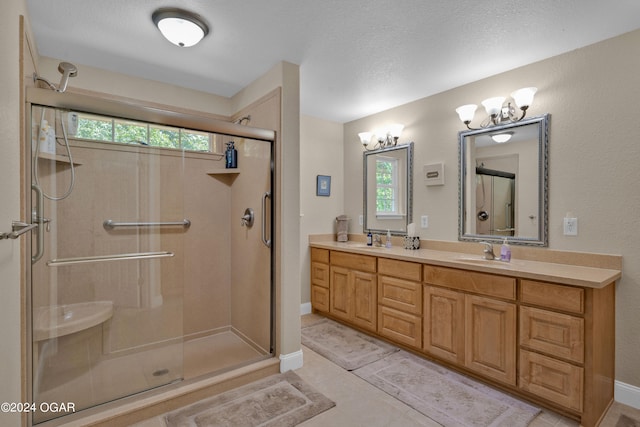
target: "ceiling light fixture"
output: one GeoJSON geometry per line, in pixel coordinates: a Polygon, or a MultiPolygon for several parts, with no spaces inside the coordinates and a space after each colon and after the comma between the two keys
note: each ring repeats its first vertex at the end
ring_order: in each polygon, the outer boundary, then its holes
{"type": "Polygon", "coordinates": [[[202,17],[194,13],[184,10],[176,8],[161,8],[152,13],[152,19],[154,23],[166,39],[177,46],[184,47],[189,47],[196,44],[209,33],[209,27],[202,17]]]}
{"type": "Polygon", "coordinates": [[[503,132],[491,135],[492,140],[497,143],[505,143],[509,141],[514,134],[514,132],[513,131],[509,131],[507,132],[503,132]]]}
{"type": "MultiPolygon", "coordinates": [[[[485,109],[488,116],[480,125],[480,129],[500,124],[504,122],[516,122],[521,120],[525,117],[527,109],[532,105],[534,96],[537,91],[536,87],[527,87],[515,91],[511,93],[511,97],[522,113],[519,117],[515,109],[510,102],[505,103],[505,97],[492,97],[481,102],[485,109]]],[[[456,110],[460,119],[469,129],[474,129],[469,126],[474,117],[478,105],[472,104],[460,106],[456,110]]]]}
{"type": "Polygon", "coordinates": [[[384,128],[378,129],[373,132],[362,132],[358,134],[361,142],[366,150],[368,151],[395,146],[402,132],[404,125],[400,124],[393,124],[384,128]],[[374,135],[377,141],[371,150],[368,147],[374,135]]]}

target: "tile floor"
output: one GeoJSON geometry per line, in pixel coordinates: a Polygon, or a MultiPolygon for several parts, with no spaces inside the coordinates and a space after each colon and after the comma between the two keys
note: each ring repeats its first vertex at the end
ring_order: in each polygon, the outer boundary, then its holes
{"type": "MultiPolygon", "coordinates": [[[[335,407],[299,425],[301,427],[401,427],[418,426],[437,427],[437,423],[408,406],[309,349],[303,346],[304,366],[295,371],[300,377],[336,403],[335,407]]],[[[544,409],[531,423],[529,427],[577,427],[579,423],[544,409]]],[[[640,411],[615,402],[600,427],[615,427],[620,414],[623,413],[636,419],[640,419],[640,411]]],[[[165,427],[163,417],[159,416],[137,424],[134,427],[165,427]]],[[[303,316],[302,324],[314,320],[313,315],[303,316]]]]}

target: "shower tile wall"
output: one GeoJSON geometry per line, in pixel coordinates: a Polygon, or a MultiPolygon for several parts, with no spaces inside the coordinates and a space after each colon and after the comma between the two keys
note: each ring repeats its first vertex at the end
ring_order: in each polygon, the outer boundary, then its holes
{"type": "MultiPolygon", "coordinates": [[[[47,247],[45,259],[165,250],[175,252],[175,257],[141,263],[133,261],[90,264],[83,266],[48,268],[41,263],[34,268],[35,286],[45,287],[34,291],[34,307],[99,300],[114,301],[114,316],[110,323],[109,350],[122,350],[146,343],[177,337],[202,334],[228,327],[230,323],[230,209],[231,187],[207,175],[207,171],[220,165],[209,156],[194,153],[182,158],[180,153],[167,150],[154,150],[155,154],[138,155],[138,148],[74,141],[72,147],[74,158],[82,164],[76,167],[76,183],[74,191],[68,199],[54,204],[46,202],[45,216],[51,216],[57,225],[47,239],[56,239],[59,244],[47,247]],[[129,230],[107,232],[102,225],[103,220],[128,221],[178,221],[184,218],[191,220],[192,226],[188,230],[168,228],[157,231],[141,232],[144,238],[129,230]],[[142,311],[156,311],[144,322],[142,311]],[[185,302],[184,316],[181,305],[185,302]]],[[[49,161],[41,161],[43,168],[43,185],[64,189],[68,186],[69,167],[59,167],[56,175],[47,170],[49,161]]]]}

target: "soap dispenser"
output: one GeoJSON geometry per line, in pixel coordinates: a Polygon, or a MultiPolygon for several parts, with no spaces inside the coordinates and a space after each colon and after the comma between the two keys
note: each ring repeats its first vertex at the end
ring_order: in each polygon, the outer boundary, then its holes
{"type": "Polygon", "coordinates": [[[229,141],[227,144],[227,148],[225,152],[225,166],[227,169],[230,168],[237,168],[237,151],[234,146],[234,141],[229,141]]]}
{"type": "Polygon", "coordinates": [[[386,238],[386,242],[385,246],[386,248],[390,248],[392,247],[391,238],[391,234],[389,229],[387,232],[386,238]]]}
{"type": "Polygon", "coordinates": [[[506,262],[510,262],[511,258],[511,250],[506,237],[505,238],[501,248],[500,259],[502,261],[506,262]]]}
{"type": "Polygon", "coordinates": [[[373,242],[373,237],[371,231],[368,231],[367,238],[367,246],[372,246],[373,242]]]}

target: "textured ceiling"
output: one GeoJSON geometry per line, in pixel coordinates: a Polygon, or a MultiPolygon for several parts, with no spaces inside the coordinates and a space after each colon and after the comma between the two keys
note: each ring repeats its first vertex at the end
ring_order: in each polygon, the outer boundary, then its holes
{"type": "Polygon", "coordinates": [[[173,84],[229,97],[283,60],[300,65],[302,113],[339,122],[355,119],[640,28],[640,0],[506,0],[501,2],[478,0],[182,0],[27,0],[31,22],[40,54],[75,63],[79,69],[86,65],[173,84]],[[158,8],[175,6],[200,14],[209,22],[212,32],[199,44],[190,48],[178,48],[164,39],[151,21],[151,13],[158,8]]]}

